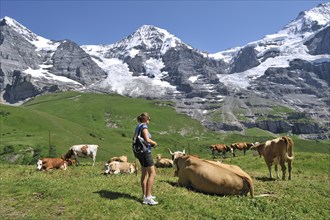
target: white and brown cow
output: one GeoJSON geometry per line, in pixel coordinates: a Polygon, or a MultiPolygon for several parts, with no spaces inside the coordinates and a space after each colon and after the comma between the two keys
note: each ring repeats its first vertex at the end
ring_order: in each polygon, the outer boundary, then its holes
{"type": "Polygon", "coordinates": [[[158,154],[156,158],[155,166],[158,168],[168,168],[173,167],[173,160],[167,158],[163,158],[162,159],[161,154],[158,154]]]}
{"type": "Polygon", "coordinates": [[[274,164],[275,166],[275,170],[277,177],[277,179],[279,179],[278,168],[278,163],[281,167],[282,171],[282,179],[285,180],[286,170],[285,162],[286,163],[287,161],[288,165],[288,171],[289,175],[288,179],[290,180],[291,178],[292,166],[292,162],[294,158],[294,154],[293,147],[294,149],[294,144],[291,138],[286,136],[282,136],[284,137],[279,137],[275,139],[266,141],[265,143],[255,143],[255,146],[250,149],[256,150],[259,153],[260,157],[263,156],[269,170],[269,176],[271,180],[272,178],[271,166],[274,164]]]}
{"type": "Polygon", "coordinates": [[[222,163],[205,160],[190,156],[182,156],[174,159],[174,166],[176,170],[175,175],[179,177],[178,181],[178,185],[193,189],[200,192],[208,194],[225,195],[247,195],[249,192],[252,197],[254,193],[253,182],[250,176],[237,166],[224,164],[222,163]]]}
{"type": "Polygon", "coordinates": [[[234,143],[230,145],[231,149],[232,149],[232,153],[234,157],[236,156],[235,152],[236,148],[238,150],[243,150],[245,156],[247,150],[248,150],[254,145],[253,143],[243,142],[237,142],[239,143],[234,143]]]}
{"type": "Polygon", "coordinates": [[[93,160],[93,166],[94,166],[96,158],[97,151],[99,146],[98,145],[86,144],[82,144],[78,145],[74,145],[69,148],[68,152],[64,155],[64,159],[68,159],[72,157],[74,157],[76,160],[78,166],[79,162],[78,157],[91,157],[93,160]]]}
{"type": "Polygon", "coordinates": [[[212,144],[214,145],[210,145],[210,150],[211,148],[213,158],[215,158],[215,155],[218,151],[218,153],[222,153],[222,157],[225,158],[226,152],[231,151],[231,153],[233,153],[233,149],[225,144],[212,144]]]}
{"type": "Polygon", "coordinates": [[[74,162],[75,161],[70,159],[66,160],[62,158],[42,158],[44,159],[39,159],[37,163],[37,168],[40,172],[42,170],[47,171],[53,169],[61,169],[66,170],[68,166],[73,164],[74,162]]]}
{"type": "Polygon", "coordinates": [[[137,174],[137,170],[138,171],[135,163],[124,162],[116,161],[112,161],[110,162],[105,164],[105,169],[104,174],[112,174],[127,173],[131,174],[133,173],[137,174]]]}

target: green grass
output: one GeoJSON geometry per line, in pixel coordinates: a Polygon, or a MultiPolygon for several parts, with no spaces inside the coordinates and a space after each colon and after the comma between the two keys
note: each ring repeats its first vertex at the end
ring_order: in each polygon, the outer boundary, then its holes
{"type": "Polygon", "coordinates": [[[295,111],[287,107],[283,106],[276,105],[275,107],[274,105],[270,113],[271,114],[275,115],[280,114],[280,115],[284,113],[294,113],[295,111]]]}
{"type": "Polygon", "coordinates": [[[56,170],[45,172],[36,171],[34,166],[0,164],[1,179],[0,183],[1,191],[0,200],[1,204],[0,215],[4,219],[153,219],[330,219],[330,210],[328,205],[330,201],[329,174],[328,170],[330,158],[328,154],[297,152],[293,165],[293,171],[292,180],[267,181],[268,171],[262,158],[249,155],[225,159],[225,163],[240,165],[253,178],[256,195],[268,192],[273,193],[274,197],[252,198],[248,196],[244,197],[232,196],[213,196],[191,191],[175,185],[177,178],[173,176],[173,168],[157,169],[157,174],[153,192],[158,198],[159,205],[153,207],[141,205],[141,191],[139,183],[140,171],[137,176],[126,174],[105,177],[102,173],[103,163],[97,163],[95,167],[89,165],[74,167],[69,167],[67,171],[56,170]]]}

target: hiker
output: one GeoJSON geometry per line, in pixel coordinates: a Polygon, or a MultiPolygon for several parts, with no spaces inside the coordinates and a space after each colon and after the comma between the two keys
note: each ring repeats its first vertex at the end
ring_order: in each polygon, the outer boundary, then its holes
{"type": "Polygon", "coordinates": [[[148,129],[148,126],[150,122],[150,117],[149,113],[145,112],[137,116],[138,124],[136,127],[133,139],[133,149],[135,157],[139,160],[142,168],[141,180],[141,184],[143,196],[142,199],[143,199],[142,203],[150,205],[157,205],[159,202],[155,201],[156,197],[152,195],[152,188],[156,174],[153,158],[151,152],[152,147],[156,147],[157,143],[151,139],[151,135],[148,129]],[[135,145],[135,140],[139,140],[142,147],[138,151],[134,149],[135,145]],[[140,135],[141,139],[137,139],[140,135]]]}

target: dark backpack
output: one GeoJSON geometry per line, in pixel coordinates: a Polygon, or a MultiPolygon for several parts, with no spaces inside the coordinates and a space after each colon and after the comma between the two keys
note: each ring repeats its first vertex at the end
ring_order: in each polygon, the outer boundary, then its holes
{"type": "Polygon", "coordinates": [[[139,153],[143,153],[148,151],[147,142],[143,139],[145,138],[141,137],[142,126],[140,126],[139,129],[138,133],[135,137],[134,135],[132,146],[132,149],[135,154],[139,153]]]}

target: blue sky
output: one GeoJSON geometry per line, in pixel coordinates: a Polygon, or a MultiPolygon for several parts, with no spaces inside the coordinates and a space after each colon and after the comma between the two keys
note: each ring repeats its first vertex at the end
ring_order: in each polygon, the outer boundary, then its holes
{"type": "Polygon", "coordinates": [[[278,31],[298,16],[299,12],[310,9],[325,1],[319,0],[308,0],[300,1],[296,0],[256,1],[243,0],[239,1],[234,0],[228,1],[215,0],[211,1],[185,1],[181,0],[141,1],[108,1],[86,0],[82,1],[76,0],[70,1],[58,0],[54,1],[42,0],[33,1],[29,0],[0,0],[0,17],[8,16],[14,19],[38,35],[48,39],[57,40],[69,39],[81,45],[112,44],[126,37],[143,25],[153,25],[165,29],[196,49],[213,53],[225,50],[232,47],[241,46],[253,41],[259,40],[268,34],[272,34],[278,31]]]}

